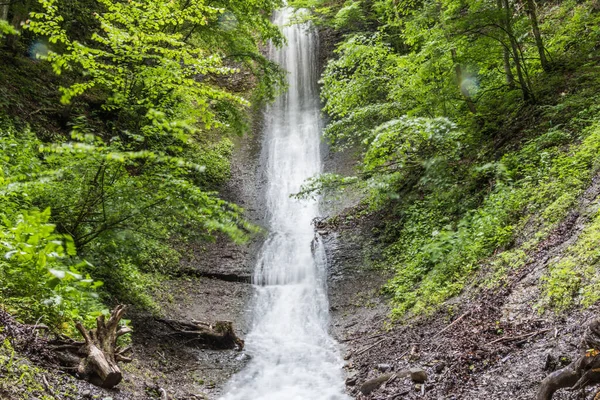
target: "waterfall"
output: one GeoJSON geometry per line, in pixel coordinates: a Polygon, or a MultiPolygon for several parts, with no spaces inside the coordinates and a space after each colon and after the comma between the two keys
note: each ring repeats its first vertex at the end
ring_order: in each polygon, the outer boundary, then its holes
{"type": "Polygon", "coordinates": [[[297,200],[290,198],[290,194],[297,193],[304,180],[321,172],[320,134],[321,130],[317,61],[318,40],[315,32],[306,25],[286,26],[293,12],[286,7],[274,16],[276,22],[283,30],[288,44],[281,48],[270,47],[270,57],[288,71],[288,91],[265,111],[264,143],[267,160],[266,170],[267,178],[266,205],[269,216],[269,235],[260,253],[253,279],[256,289],[253,312],[253,325],[246,339],[246,350],[252,357],[248,365],[229,382],[223,400],[332,400],[345,399],[341,360],[336,343],[328,334],[328,303],[326,291],[326,258],[321,242],[315,235],[311,222],[318,214],[318,203],[313,200],[297,200]]]}

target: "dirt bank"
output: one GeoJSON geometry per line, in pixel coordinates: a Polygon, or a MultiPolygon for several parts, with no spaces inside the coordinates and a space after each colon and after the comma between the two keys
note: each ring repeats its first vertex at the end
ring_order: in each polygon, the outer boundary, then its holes
{"type": "MultiPolygon", "coordinates": [[[[344,348],[348,377],[348,392],[357,399],[533,399],[542,379],[555,369],[561,368],[577,356],[581,336],[589,319],[599,316],[600,306],[596,305],[584,310],[578,309],[563,315],[546,312],[542,314],[534,307],[540,290],[540,279],[550,260],[562,257],[565,249],[577,239],[587,221],[599,208],[600,179],[597,175],[590,187],[580,199],[578,207],[541,243],[528,254],[528,263],[510,273],[503,284],[493,288],[470,288],[462,295],[449,301],[434,315],[390,324],[387,299],[381,296],[379,289],[388,276],[386,272],[372,269],[369,262],[378,257],[377,238],[372,232],[378,223],[377,215],[361,221],[339,219],[338,225],[331,227],[326,241],[330,262],[329,285],[332,331],[344,348]],[[425,385],[414,384],[409,378],[389,381],[368,395],[363,395],[359,389],[364,382],[385,372],[421,367],[428,374],[425,385]]],[[[572,399],[591,398],[593,389],[589,388],[585,393],[560,390],[554,399],[572,399]]]]}

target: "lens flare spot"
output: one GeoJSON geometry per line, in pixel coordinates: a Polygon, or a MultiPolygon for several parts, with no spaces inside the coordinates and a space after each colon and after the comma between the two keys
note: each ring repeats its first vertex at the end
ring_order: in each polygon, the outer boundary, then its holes
{"type": "Polygon", "coordinates": [[[478,92],[479,88],[479,84],[475,78],[466,78],[462,80],[461,84],[461,88],[463,91],[467,91],[469,93],[474,94],[478,92]]]}
{"type": "Polygon", "coordinates": [[[43,58],[47,56],[49,52],[48,46],[44,43],[39,41],[37,41],[33,43],[29,49],[29,57],[35,60],[38,60],[43,58]]]}

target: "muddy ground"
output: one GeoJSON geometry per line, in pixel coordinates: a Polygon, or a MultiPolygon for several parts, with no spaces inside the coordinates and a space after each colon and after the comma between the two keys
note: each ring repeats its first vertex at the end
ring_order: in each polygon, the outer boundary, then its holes
{"type": "MultiPolygon", "coordinates": [[[[540,279],[550,260],[560,257],[568,245],[573,243],[581,232],[585,222],[600,208],[600,175],[579,201],[579,206],[541,243],[530,254],[526,265],[510,273],[503,285],[493,288],[471,288],[462,295],[447,302],[443,308],[431,316],[390,323],[388,301],[379,290],[388,277],[388,272],[373,269],[371,261],[379,257],[377,238],[372,231],[379,223],[376,215],[362,221],[348,221],[330,229],[326,240],[330,262],[329,287],[333,335],[341,342],[346,361],[348,393],[358,399],[533,399],[543,378],[553,371],[566,365],[580,354],[578,346],[587,323],[600,315],[600,305],[560,315],[548,312],[541,314],[534,307],[539,294],[540,279]],[[415,384],[410,378],[392,379],[368,395],[361,393],[361,385],[369,379],[409,368],[423,368],[428,375],[425,384],[415,384]]],[[[560,390],[554,399],[591,399],[598,387],[576,392],[560,390]]]]}

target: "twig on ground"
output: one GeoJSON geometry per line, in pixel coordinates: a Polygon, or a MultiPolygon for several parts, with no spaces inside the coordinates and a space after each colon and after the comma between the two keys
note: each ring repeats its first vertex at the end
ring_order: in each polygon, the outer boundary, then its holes
{"type": "MultiPolygon", "coordinates": [[[[357,337],[341,340],[338,342],[343,343],[344,343],[353,341],[361,339],[360,335],[359,337],[357,337]]],[[[368,337],[364,340],[368,340],[376,338],[383,336],[384,336],[388,333],[381,333],[383,334],[379,334],[368,337]]]]}
{"type": "Polygon", "coordinates": [[[472,312],[470,310],[464,313],[459,317],[443,329],[435,335],[434,335],[433,339],[437,337],[452,327],[459,322],[465,317],[472,312]]]}
{"type": "Polygon", "coordinates": [[[159,388],[158,390],[161,396],[161,400],[168,400],[168,395],[165,389],[163,388],[159,388]]]}
{"type": "Polygon", "coordinates": [[[511,337],[502,337],[488,343],[487,344],[487,345],[491,345],[502,341],[510,341],[528,338],[550,331],[550,329],[544,329],[542,330],[522,335],[511,337]]]}
{"type": "Polygon", "coordinates": [[[384,338],[380,340],[372,345],[368,346],[368,347],[361,350],[356,353],[355,355],[359,355],[362,354],[367,351],[377,346],[387,340],[389,338],[384,338]]]}
{"type": "Polygon", "coordinates": [[[45,389],[52,397],[56,397],[54,394],[54,393],[50,387],[50,386],[45,375],[42,375],[42,382],[45,389]]]}

